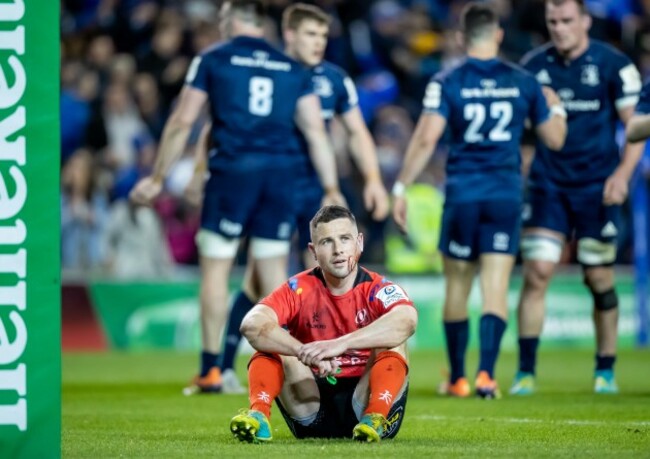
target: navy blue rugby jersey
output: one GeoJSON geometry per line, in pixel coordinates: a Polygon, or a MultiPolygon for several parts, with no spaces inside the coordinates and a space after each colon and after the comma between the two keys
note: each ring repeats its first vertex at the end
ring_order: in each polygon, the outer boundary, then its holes
{"type": "MultiPolygon", "coordinates": [[[[314,92],[319,96],[321,104],[321,115],[328,129],[333,118],[338,115],[343,115],[358,105],[358,96],[354,82],[352,80],[343,69],[326,61],[308,70],[310,71],[314,92]]],[[[305,164],[305,174],[316,177],[316,172],[308,156],[308,147],[306,141],[299,132],[302,139],[305,164]]]]}
{"type": "Polygon", "coordinates": [[[551,151],[538,141],[530,176],[531,184],[564,188],[583,187],[591,185],[600,186],[619,164],[619,148],[615,140],[619,109],[634,105],[637,101],[641,83],[639,73],[628,57],[608,45],[592,39],[586,52],[572,61],[564,59],[550,43],[535,49],[523,58],[522,65],[535,75],[540,84],[552,87],[559,95],[568,114],[568,131],[565,144],[560,152],[551,151]]]}
{"type": "Polygon", "coordinates": [[[533,76],[516,65],[499,59],[483,60],[468,58],[455,67],[435,75],[428,84],[423,103],[425,113],[438,113],[446,119],[451,139],[451,148],[446,167],[447,174],[446,201],[453,202],[495,200],[521,200],[520,143],[527,118],[536,126],[548,120],[550,114],[541,87],[533,76]]]}
{"type": "Polygon", "coordinates": [[[294,119],[297,102],[300,98],[313,92],[310,75],[302,66],[263,39],[244,36],[239,36],[225,43],[215,46],[193,60],[185,83],[208,93],[212,123],[212,142],[218,153],[210,156],[210,167],[215,166],[222,159],[233,159],[242,155],[258,155],[262,157],[275,156],[293,156],[302,154],[302,143],[296,129],[294,119]]]}

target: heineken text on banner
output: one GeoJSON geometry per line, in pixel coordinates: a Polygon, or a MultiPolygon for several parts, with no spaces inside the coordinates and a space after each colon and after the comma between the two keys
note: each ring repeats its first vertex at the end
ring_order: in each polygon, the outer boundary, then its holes
{"type": "Polygon", "coordinates": [[[60,237],[59,170],[59,2],[50,0],[0,0],[0,458],[60,457],[60,380],[60,303],[59,244],[60,237]]]}

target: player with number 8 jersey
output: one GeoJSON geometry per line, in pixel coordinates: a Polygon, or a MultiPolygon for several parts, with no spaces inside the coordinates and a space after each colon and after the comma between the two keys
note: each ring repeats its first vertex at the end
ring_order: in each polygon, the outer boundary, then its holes
{"type": "Polygon", "coordinates": [[[283,282],[295,216],[293,193],[294,167],[301,159],[303,146],[296,125],[307,141],[310,156],[323,187],[331,191],[329,198],[335,203],[344,201],[339,193],[334,158],[320,112],[321,108],[318,96],[313,93],[310,74],[296,61],[288,57],[264,40],[265,8],[263,0],[228,0],[221,4],[219,27],[224,43],[207,50],[192,62],[176,107],[166,123],[152,175],[140,180],[130,195],[136,203],[149,204],[162,189],[162,182],[170,167],[183,151],[192,126],[207,103],[212,120],[211,139],[214,147],[209,158],[209,176],[205,188],[200,230],[196,236],[201,268],[201,310],[202,340],[201,371],[190,386],[204,392],[220,391],[222,381],[218,365],[222,331],[227,314],[228,278],[241,236],[250,236],[250,254],[254,260],[263,260],[264,266],[259,281],[263,286],[276,286],[283,282]]]}

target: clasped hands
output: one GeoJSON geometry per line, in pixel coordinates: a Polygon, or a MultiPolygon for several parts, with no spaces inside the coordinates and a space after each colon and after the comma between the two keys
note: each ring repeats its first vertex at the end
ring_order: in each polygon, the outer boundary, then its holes
{"type": "Polygon", "coordinates": [[[343,354],[347,349],[340,339],[317,341],[301,345],[297,357],[302,363],[316,370],[320,377],[335,376],[339,370],[340,361],[336,358],[343,354]]]}

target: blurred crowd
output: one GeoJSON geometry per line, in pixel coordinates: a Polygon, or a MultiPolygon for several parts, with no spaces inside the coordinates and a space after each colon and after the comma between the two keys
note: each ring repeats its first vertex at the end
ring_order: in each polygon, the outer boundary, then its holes
{"type": "MultiPolygon", "coordinates": [[[[61,5],[61,142],[62,262],[64,270],[85,273],[99,272],[125,278],[170,276],[176,264],[191,265],[198,261],[193,238],[198,226],[200,209],[183,195],[194,166],[192,147],[202,126],[197,124],[188,149],[167,180],[165,193],[153,209],[132,207],[127,200],[129,190],[151,167],[164,123],[179,91],[192,57],[219,39],[217,24],[218,2],[211,0],[62,0],[61,5]]],[[[374,137],[385,184],[390,187],[395,178],[421,106],[421,97],[430,76],[460,59],[461,51],[454,35],[463,0],[315,0],[334,18],[326,59],[345,68],[357,84],[361,109],[374,137]]],[[[587,0],[594,22],[591,36],[610,42],[634,59],[645,79],[650,76],[650,0],[587,0]]],[[[506,58],[515,60],[546,40],[543,0],[496,0],[506,33],[502,52],[506,58]]],[[[342,187],[367,236],[366,263],[384,263],[390,223],[372,223],[359,202],[361,178],[343,150],[338,153],[342,187]]],[[[444,186],[445,146],[440,147],[420,181],[441,192],[444,186]]],[[[290,0],[269,0],[271,15],[267,28],[267,37],[281,46],[280,16],[290,0]]],[[[631,230],[622,236],[619,261],[629,262],[631,255],[631,230]]],[[[342,132],[333,127],[334,143],[342,150],[342,132]]]]}

